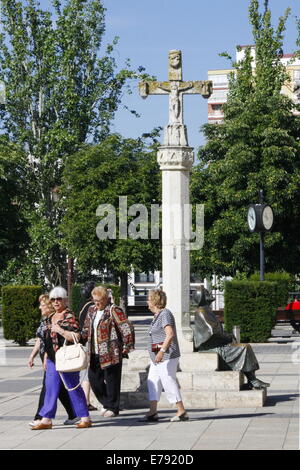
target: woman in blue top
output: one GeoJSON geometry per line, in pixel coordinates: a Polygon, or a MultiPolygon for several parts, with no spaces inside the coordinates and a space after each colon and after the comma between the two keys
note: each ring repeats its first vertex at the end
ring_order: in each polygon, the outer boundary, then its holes
{"type": "Polygon", "coordinates": [[[168,400],[172,404],[176,404],[177,408],[177,413],[170,421],[184,421],[189,419],[184,407],[176,378],[177,367],[179,362],[180,352],[177,338],[175,320],[173,315],[166,307],[166,293],[159,289],[150,290],[147,303],[150,310],[154,315],[149,332],[149,351],[151,362],[147,382],[150,405],[150,409],[145,418],[148,421],[158,421],[157,406],[163,388],[165,392],[168,400]]]}

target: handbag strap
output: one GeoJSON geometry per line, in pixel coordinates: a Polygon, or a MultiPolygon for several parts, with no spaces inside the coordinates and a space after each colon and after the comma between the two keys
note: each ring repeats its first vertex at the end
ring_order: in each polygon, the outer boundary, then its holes
{"type": "MultiPolygon", "coordinates": [[[[60,371],[59,374],[60,376],[62,381],[65,388],[68,392],[75,390],[81,385],[85,378],[87,373],[87,368],[83,377],[76,386],[70,389],[67,386],[63,377],[62,373],[60,371]]],[[[74,344],[78,344],[78,341],[74,332],[71,332],[73,338],[74,344]]],[[[67,340],[65,339],[63,347],[68,347],[66,346],[67,340]]]]}
{"type": "MultiPolygon", "coordinates": [[[[74,344],[78,344],[78,341],[76,336],[74,332],[70,332],[73,338],[73,340],[74,344]]],[[[66,347],[67,345],[67,339],[65,339],[63,345],[63,347],[66,347]]]]}
{"type": "Polygon", "coordinates": [[[75,387],[69,389],[67,386],[63,377],[63,375],[60,371],[59,374],[65,388],[68,392],[75,390],[81,385],[84,380],[86,376],[88,368],[87,370],[86,368],[85,373],[83,377],[75,387]]]}

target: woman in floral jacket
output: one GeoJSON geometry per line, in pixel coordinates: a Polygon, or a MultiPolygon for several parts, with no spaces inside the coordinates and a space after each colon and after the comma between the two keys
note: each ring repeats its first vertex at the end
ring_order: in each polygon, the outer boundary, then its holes
{"type": "Polygon", "coordinates": [[[121,381],[122,365],[122,361],[123,357],[128,357],[128,353],[134,349],[134,328],[121,308],[111,304],[108,292],[105,287],[97,287],[92,290],[92,295],[95,305],[89,309],[82,331],[82,341],[88,345],[89,368],[88,375],[91,387],[96,397],[102,405],[101,415],[105,417],[113,417],[119,415],[121,381]]]}

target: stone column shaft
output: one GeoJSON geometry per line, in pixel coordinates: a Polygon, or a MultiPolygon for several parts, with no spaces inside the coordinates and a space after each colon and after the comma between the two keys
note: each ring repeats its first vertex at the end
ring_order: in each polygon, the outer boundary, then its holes
{"type": "Polygon", "coordinates": [[[193,352],[192,331],[190,327],[189,308],[190,278],[189,242],[190,236],[189,203],[189,180],[190,170],[193,160],[193,149],[189,147],[164,146],[159,148],[158,159],[162,173],[162,186],[163,190],[162,199],[162,218],[163,288],[167,295],[167,305],[175,317],[180,348],[182,352],[193,352]]]}

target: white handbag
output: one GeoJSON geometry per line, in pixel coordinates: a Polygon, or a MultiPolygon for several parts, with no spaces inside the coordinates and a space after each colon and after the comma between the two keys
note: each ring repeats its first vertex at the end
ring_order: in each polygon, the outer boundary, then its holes
{"type": "Polygon", "coordinates": [[[67,346],[66,343],[67,341],[65,340],[63,345],[56,353],[55,357],[56,369],[60,374],[62,380],[66,389],[70,391],[74,390],[80,386],[83,379],[82,379],[77,386],[71,389],[68,389],[63,379],[62,372],[78,372],[82,370],[87,369],[88,365],[87,353],[83,345],[77,342],[76,334],[72,333],[74,344],[67,346]]]}

